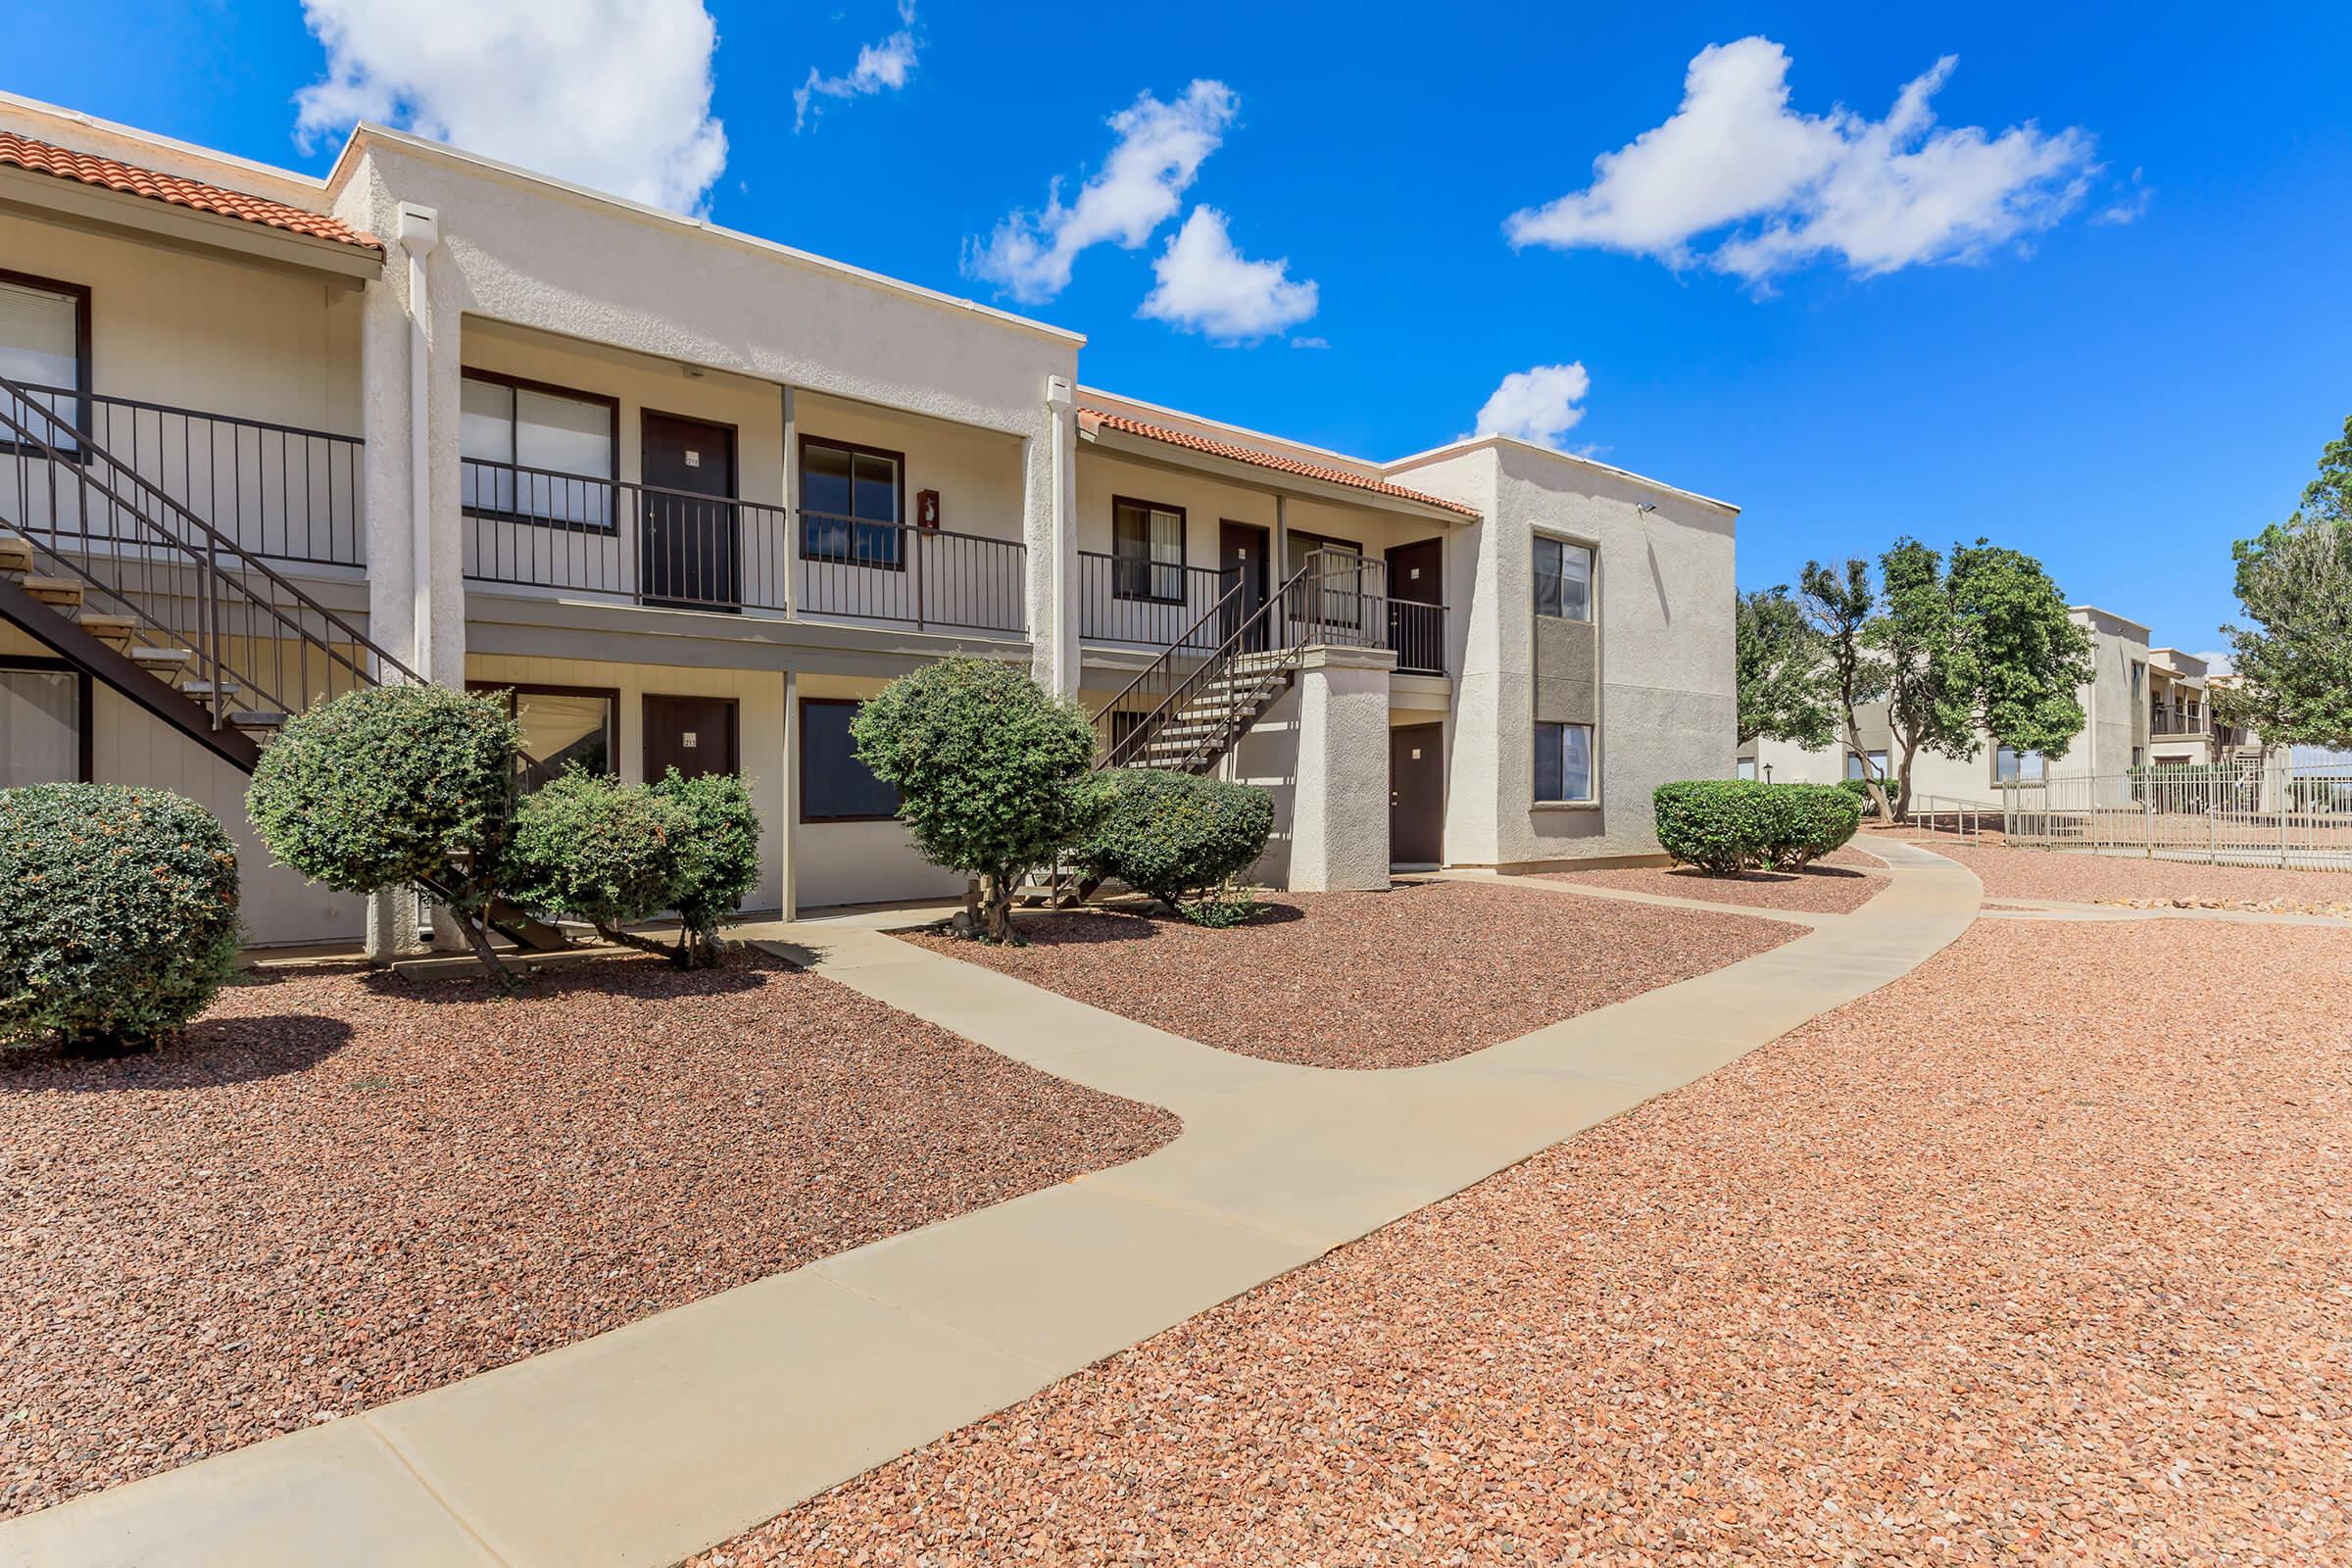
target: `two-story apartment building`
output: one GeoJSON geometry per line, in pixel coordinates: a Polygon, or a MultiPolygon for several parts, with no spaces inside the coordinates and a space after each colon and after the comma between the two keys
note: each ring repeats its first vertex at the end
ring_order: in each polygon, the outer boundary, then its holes
{"type": "MultiPolygon", "coordinates": [[[[1980,731],[1976,756],[1959,760],[1924,753],[1914,764],[1913,797],[1945,802],[1990,803],[2002,784],[2061,777],[2095,777],[2118,801],[2128,796],[2131,769],[2152,765],[2200,765],[2263,758],[2259,738],[2214,720],[2208,686],[2207,662],[2176,649],[2150,646],[2150,627],[2095,606],[2071,606],[2070,617],[2089,635],[2093,677],[2077,690],[2085,717],[2084,729],[2062,758],[2047,759],[1995,744],[1980,731]]],[[[1812,752],[1784,742],[1765,740],[1742,744],[1736,766],[1739,776],[1824,782],[1864,776],[1863,755],[1846,743],[1812,752]]],[[[1886,773],[1895,757],[1884,702],[1856,714],[1871,769],[1886,773]]]]}
{"type": "Polygon", "coordinates": [[[1733,507],[1618,469],[1499,437],[1463,441],[1391,464],[1351,458],[1084,386],[1075,333],[377,126],[360,126],[323,179],[278,171],[13,97],[0,102],[0,783],[74,776],[173,787],[210,805],[239,837],[250,933],[257,942],[394,940],[400,909],[333,895],[266,862],[240,808],[251,760],[283,716],[361,683],[417,678],[512,692],[534,767],[739,769],[752,778],[765,825],[764,874],[746,908],[784,911],[954,893],[955,879],[922,861],[847,740],[855,705],[920,662],[958,653],[1011,661],[1095,712],[1107,760],[1216,770],[1275,787],[1282,813],[1263,875],[1298,888],[1383,886],[1393,864],[1512,865],[1654,854],[1648,792],[1664,779],[1724,773],[1732,757],[1733,507]]]}

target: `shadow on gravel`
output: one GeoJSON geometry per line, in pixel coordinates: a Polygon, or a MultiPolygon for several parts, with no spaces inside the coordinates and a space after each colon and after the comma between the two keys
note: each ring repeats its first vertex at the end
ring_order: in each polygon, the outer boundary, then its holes
{"type": "Polygon", "coordinates": [[[1713,874],[1688,867],[1672,867],[1665,871],[1666,876],[1679,881],[1688,881],[1699,887],[1729,883],[1779,884],[1809,880],[1866,880],[1872,873],[1840,866],[1814,865],[1795,872],[1748,870],[1726,876],[1713,874]]]}
{"type": "Polygon", "coordinates": [[[517,969],[517,988],[510,994],[499,993],[487,976],[476,973],[431,978],[409,978],[387,970],[372,970],[361,979],[362,985],[378,996],[430,1004],[474,1004],[505,1000],[525,1004],[586,993],[638,1000],[668,1000],[724,995],[758,989],[771,975],[797,967],[771,956],[748,950],[729,952],[716,968],[686,971],[654,955],[620,954],[552,966],[536,973],[519,972],[526,959],[510,959],[517,969]]]}
{"type": "Polygon", "coordinates": [[[0,1054],[0,1093],[94,1093],[202,1090],[306,1072],[349,1045],[354,1032],[344,1021],[311,1014],[200,1019],[175,1038],[145,1050],[115,1053],[67,1053],[51,1047],[0,1054]]]}
{"type": "MultiPolygon", "coordinates": [[[[1034,911],[1015,913],[1015,928],[1032,946],[1072,947],[1144,941],[1159,936],[1161,927],[1182,925],[1176,916],[1140,910],[1034,911]]],[[[1301,908],[1280,902],[1260,901],[1250,918],[1224,931],[1235,932],[1289,923],[1305,918],[1301,908]]]]}

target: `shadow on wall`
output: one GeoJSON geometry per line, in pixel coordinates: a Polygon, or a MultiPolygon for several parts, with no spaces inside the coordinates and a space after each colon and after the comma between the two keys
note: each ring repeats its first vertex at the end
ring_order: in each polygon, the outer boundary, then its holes
{"type": "Polygon", "coordinates": [[[1298,693],[1296,686],[1283,695],[1234,750],[1235,778],[1269,789],[1274,794],[1275,821],[1265,852],[1246,875],[1265,887],[1286,888],[1289,883],[1298,766],[1298,693]]]}

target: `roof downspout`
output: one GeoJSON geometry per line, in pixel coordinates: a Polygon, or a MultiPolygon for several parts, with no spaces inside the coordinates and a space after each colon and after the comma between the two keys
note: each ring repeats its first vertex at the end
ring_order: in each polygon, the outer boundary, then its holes
{"type": "Polygon", "coordinates": [[[399,243],[408,256],[408,312],[410,319],[410,534],[412,543],[413,629],[412,666],[427,680],[432,678],[433,579],[431,509],[430,382],[430,303],[427,259],[439,242],[437,210],[404,202],[399,208],[399,243]]]}

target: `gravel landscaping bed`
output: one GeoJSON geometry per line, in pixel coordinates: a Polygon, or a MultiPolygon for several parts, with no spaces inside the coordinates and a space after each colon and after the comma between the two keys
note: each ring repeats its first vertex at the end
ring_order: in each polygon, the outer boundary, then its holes
{"type": "Polygon", "coordinates": [[[1269,897],[1249,926],[1211,931],[1172,919],[1103,911],[1026,911],[1015,918],[1030,947],[990,946],[915,932],[904,939],[1203,1044],[1260,1058],[1332,1068],[1372,1069],[1410,1066],[1457,1057],[1550,1023],[1762,953],[1803,933],[1785,923],[1613,901],[1580,900],[1500,885],[1441,881],[1401,885],[1382,893],[1285,894],[1269,897]]]}
{"type": "Polygon", "coordinates": [[[1175,1117],[1051,1078],[810,974],[751,954],[693,975],[637,957],[552,972],[517,1001],[495,1000],[482,982],[406,982],[345,971],[252,981],[229,988],[182,1042],[148,1054],[100,1061],[0,1054],[0,1346],[8,1375],[0,1409],[0,1514],[18,1513],[445,1383],[819,1257],[1142,1154],[1175,1135],[1175,1117]]]}
{"type": "Polygon", "coordinates": [[[1711,876],[1689,867],[1624,867],[1542,873],[1546,880],[1699,900],[1711,903],[1775,908],[1813,913],[1847,913],[1861,906],[1888,885],[1884,863],[1855,850],[1840,849],[1797,872],[1751,871],[1726,877],[1711,876]]]}
{"type": "Polygon", "coordinates": [[[2352,872],[2313,871],[2190,863],[2081,852],[2023,849],[1921,839],[1920,846],[1966,865],[1980,877],[1988,898],[2029,898],[2091,903],[2139,899],[2217,899],[2222,900],[2333,902],[2352,900],[2352,872]]]}
{"type": "Polygon", "coordinates": [[[1338,1564],[2122,1562],[2316,1564],[2352,1558],[2352,1298],[2342,1269],[2352,1237],[2352,1067],[2339,1021],[2352,1012],[2352,936],[2324,929],[2168,924],[2080,926],[1984,922],[1917,972],[1728,1067],[806,1504],[697,1561],[915,1568],[1002,1562],[1338,1564]]]}

